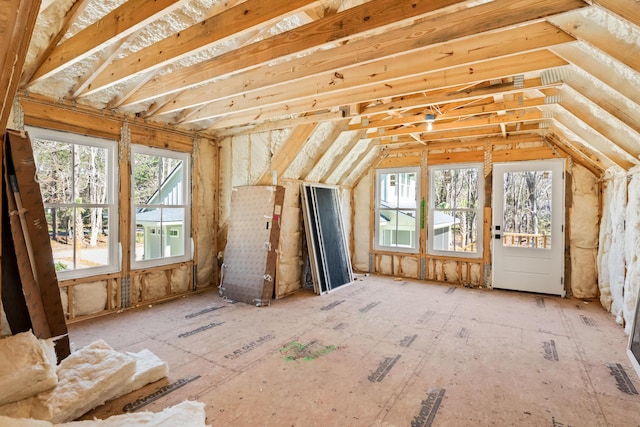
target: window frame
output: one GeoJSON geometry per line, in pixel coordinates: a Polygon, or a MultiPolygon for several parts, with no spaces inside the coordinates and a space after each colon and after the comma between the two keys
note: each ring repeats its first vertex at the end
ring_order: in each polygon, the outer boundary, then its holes
{"type": "Polygon", "coordinates": [[[116,189],[119,185],[119,172],[117,160],[117,154],[118,142],[115,140],[39,127],[26,126],[32,145],[34,139],[42,139],[62,143],[95,147],[106,149],[108,154],[106,162],[106,174],[108,179],[106,195],[107,203],[100,204],[71,202],[65,203],[48,203],[43,201],[45,209],[69,208],[73,209],[82,208],[108,208],[108,233],[109,243],[108,248],[109,264],[102,266],[77,269],[56,271],[58,280],[65,280],[82,278],[114,273],[121,271],[121,243],[119,237],[119,201],[116,196],[116,189]]]}
{"type": "MultiPolygon", "coordinates": [[[[412,254],[416,254],[420,253],[420,235],[421,229],[420,224],[421,206],[420,202],[421,192],[421,168],[418,166],[410,166],[408,167],[384,168],[376,169],[375,178],[374,211],[374,221],[373,246],[374,250],[412,254]],[[380,210],[393,210],[400,211],[415,210],[415,227],[414,246],[410,247],[392,246],[388,246],[380,244],[380,210]],[[380,176],[383,174],[399,174],[402,173],[416,173],[415,188],[415,208],[403,208],[399,207],[395,208],[382,207],[380,198],[381,190],[381,181],[380,176]]],[[[396,188],[400,189],[401,184],[399,179],[396,175],[395,182],[396,188]]],[[[400,197],[399,190],[397,194],[400,197]]]]}
{"type": "Polygon", "coordinates": [[[428,187],[429,193],[427,229],[427,253],[430,255],[463,258],[483,258],[483,231],[484,191],[484,163],[473,162],[475,163],[464,163],[442,164],[430,166],[428,169],[429,182],[428,187]],[[475,211],[478,225],[477,244],[477,252],[466,252],[434,249],[435,236],[434,221],[436,211],[452,211],[450,210],[463,211],[475,211]],[[436,209],[435,204],[435,197],[432,196],[436,194],[434,174],[436,171],[451,170],[453,169],[476,169],[478,178],[478,186],[477,190],[478,196],[476,208],[458,208],[436,209]]]}
{"type": "MultiPolygon", "coordinates": [[[[192,211],[191,206],[191,188],[192,184],[191,167],[191,153],[182,152],[135,144],[131,144],[130,190],[130,234],[131,238],[130,247],[130,261],[132,269],[141,269],[178,263],[192,260],[193,248],[191,222],[192,211]],[[142,206],[149,207],[153,209],[184,209],[183,234],[180,238],[183,242],[184,251],[183,255],[170,256],[141,260],[136,260],[136,230],[137,226],[136,209],[142,206]],[[136,203],[135,196],[135,154],[163,157],[180,160],[183,166],[182,194],[182,203],[165,205],[161,203],[151,205],[136,203]]],[[[162,224],[154,235],[163,237],[162,224]]],[[[168,232],[166,238],[170,237],[168,232]]]]}

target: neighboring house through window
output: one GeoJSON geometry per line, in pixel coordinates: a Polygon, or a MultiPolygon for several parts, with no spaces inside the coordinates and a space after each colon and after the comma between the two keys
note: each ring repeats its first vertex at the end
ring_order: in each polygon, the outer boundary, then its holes
{"type": "Polygon", "coordinates": [[[33,149],[37,176],[42,194],[55,267],[59,279],[75,278],[118,271],[119,261],[117,206],[115,191],[118,175],[115,162],[117,145],[115,141],[46,129],[27,127],[33,149]]]}
{"type": "Polygon", "coordinates": [[[419,193],[420,169],[416,167],[411,168],[379,169],[376,174],[375,221],[375,248],[379,250],[389,250],[405,252],[419,252],[419,213],[417,200],[419,193]]]}
{"type": "Polygon", "coordinates": [[[483,185],[482,164],[460,164],[456,165],[436,166],[430,167],[429,216],[428,243],[429,253],[440,255],[451,255],[465,257],[480,257],[482,253],[482,227],[483,185]]]}
{"type": "Polygon", "coordinates": [[[191,258],[190,201],[190,166],[188,154],[135,145],[132,148],[132,194],[133,222],[132,233],[133,237],[132,266],[143,266],[160,265],[187,260],[191,258]]]}

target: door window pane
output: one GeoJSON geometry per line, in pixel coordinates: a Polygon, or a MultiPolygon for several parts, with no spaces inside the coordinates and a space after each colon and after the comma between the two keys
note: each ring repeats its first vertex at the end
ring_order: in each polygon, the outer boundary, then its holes
{"type": "Polygon", "coordinates": [[[503,245],[507,247],[521,247],[543,249],[551,249],[551,229],[552,223],[551,219],[552,203],[552,171],[545,171],[509,172],[504,173],[503,238],[503,245]]]}

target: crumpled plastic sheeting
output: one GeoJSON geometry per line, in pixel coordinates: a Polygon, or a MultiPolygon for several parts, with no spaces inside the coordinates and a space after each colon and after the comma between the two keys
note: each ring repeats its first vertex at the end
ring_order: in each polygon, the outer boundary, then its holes
{"type": "Polygon", "coordinates": [[[569,239],[571,255],[571,293],[578,298],[596,298],[598,293],[598,275],[596,263],[598,251],[598,226],[599,218],[598,187],[595,175],[580,165],[574,164],[572,170],[572,205],[570,211],[570,222],[569,239]]]}
{"type": "Polygon", "coordinates": [[[624,285],[624,299],[622,305],[622,313],[625,324],[625,333],[630,334],[633,321],[635,305],[640,291],[640,261],[638,257],[640,253],[640,168],[635,168],[629,171],[631,178],[628,185],[628,199],[626,213],[625,248],[626,274],[624,285]]]}
{"type": "Polygon", "coordinates": [[[616,166],[608,169],[604,175],[605,181],[604,185],[602,218],[599,236],[598,267],[599,271],[598,280],[601,294],[600,299],[602,306],[613,314],[616,318],[616,322],[622,324],[623,291],[625,278],[625,267],[624,254],[625,232],[624,225],[627,200],[627,187],[626,172],[621,168],[616,166]]]}

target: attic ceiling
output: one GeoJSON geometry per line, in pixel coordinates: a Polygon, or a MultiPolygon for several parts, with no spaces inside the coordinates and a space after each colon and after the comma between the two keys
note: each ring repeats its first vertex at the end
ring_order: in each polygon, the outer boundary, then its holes
{"type": "MultiPolygon", "coordinates": [[[[25,63],[18,93],[104,110],[222,138],[284,128],[290,140],[301,141],[322,135],[321,151],[333,150],[334,157],[323,159],[320,152],[310,154],[317,162],[334,163],[312,174],[315,180],[330,182],[345,178],[336,160],[349,154],[362,164],[380,146],[398,146],[486,138],[506,138],[533,133],[580,156],[601,170],[617,164],[627,170],[640,163],[640,3],[636,0],[604,0],[588,2],[577,0],[477,0],[473,1],[325,0],[227,0],[44,0],[42,4],[25,63]],[[428,131],[425,114],[434,114],[436,120],[428,131]]],[[[284,142],[272,161],[293,162],[292,144],[284,142]]]]}

